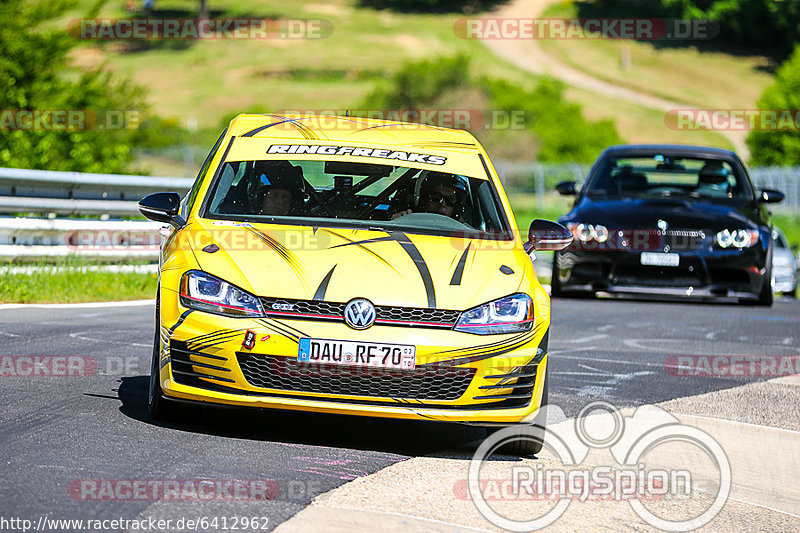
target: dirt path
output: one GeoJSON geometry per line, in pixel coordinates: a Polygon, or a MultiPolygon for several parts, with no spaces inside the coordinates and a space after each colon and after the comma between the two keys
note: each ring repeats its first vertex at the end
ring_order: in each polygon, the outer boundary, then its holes
{"type": "MultiPolygon", "coordinates": [[[[482,42],[496,55],[529,72],[549,75],[572,86],[613,97],[664,112],[674,109],[694,109],[695,107],[615,85],[573,68],[545,52],[537,40],[515,39],[487,39],[482,42]]],[[[531,18],[538,17],[552,4],[559,0],[512,0],[492,15],[503,18],[531,18]]],[[[745,160],[750,156],[745,141],[746,131],[719,131],[722,135],[726,136],[734,146],[738,154],[745,160]]]]}

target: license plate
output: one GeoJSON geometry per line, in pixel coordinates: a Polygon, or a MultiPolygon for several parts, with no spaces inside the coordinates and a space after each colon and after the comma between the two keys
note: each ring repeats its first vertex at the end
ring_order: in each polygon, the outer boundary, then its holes
{"type": "Polygon", "coordinates": [[[412,345],[405,345],[381,343],[307,338],[299,338],[298,361],[308,363],[341,365],[408,370],[414,370],[416,347],[412,345]]]}
{"type": "Polygon", "coordinates": [[[679,266],[680,255],[676,253],[662,253],[642,252],[640,257],[641,265],[664,266],[679,266]]]}

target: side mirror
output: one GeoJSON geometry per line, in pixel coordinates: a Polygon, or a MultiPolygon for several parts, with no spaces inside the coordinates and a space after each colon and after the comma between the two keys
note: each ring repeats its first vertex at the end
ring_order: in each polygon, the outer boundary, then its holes
{"type": "Polygon", "coordinates": [[[178,214],[180,203],[180,195],[173,192],[163,192],[148,195],[139,202],[138,206],[141,213],[148,219],[160,222],[165,222],[170,224],[180,230],[186,223],[178,214]]]}
{"type": "Polygon", "coordinates": [[[566,228],[560,224],[552,221],[540,219],[535,219],[531,224],[529,230],[528,241],[525,245],[525,250],[529,253],[533,251],[556,251],[561,250],[570,245],[573,239],[572,233],[566,228]]]}
{"type": "Polygon", "coordinates": [[[758,201],[764,203],[776,203],[780,202],[785,199],[785,195],[781,192],[776,190],[768,189],[762,189],[758,197],[758,201]]]}
{"type": "Polygon", "coordinates": [[[564,181],[560,182],[556,185],[556,189],[560,195],[566,196],[575,195],[576,193],[576,181],[564,181]]]}

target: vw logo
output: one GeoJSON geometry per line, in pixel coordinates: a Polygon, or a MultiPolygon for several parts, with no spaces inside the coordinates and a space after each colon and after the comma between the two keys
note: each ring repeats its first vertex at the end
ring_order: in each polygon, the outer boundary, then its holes
{"type": "Polygon", "coordinates": [[[668,226],[668,222],[662,219],[659,219],[657,222],[657,226],[660,230],[665,231],[667,230],[668,226]]]}
{"type": "Polygon", "coordinates": [[[376,317],[375,307],[368,299],[358,298],[352,300],[346,304],[344,312],[344,320],[347,325],[354,329],[361,330],[366,329],[372,326],[376,317]]]}

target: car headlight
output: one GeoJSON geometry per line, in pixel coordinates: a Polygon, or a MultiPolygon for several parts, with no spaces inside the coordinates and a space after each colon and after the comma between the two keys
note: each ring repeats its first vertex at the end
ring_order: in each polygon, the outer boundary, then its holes
{"type": "Polygon", "coordinates": [[[573,234],[576,240],[583,242],[588,242],[592,240],[595,240],[600,243],[605,242],[609,236],[609,232],[606,226],[580,223],[567,223],[566,226],[573,234]]]}
{"type": "Polygon", "coordinates": [[[739,249],[752,246],[758,242],[759,235],[757,230],[744,229],[732,230],[724,229],[716,234],[716,243],[722,248],[728,248],[732,246],[739,249]]]}
{"type": "Polygon", "coordinates": [[[204,272],[193,270],[185,273],[181,278],[180,291],[180,302],[184,307],[231,317],[255,317],[264,316],[263,310],[257,297],[225,281],[204,272]]]}
{"type": "Polygon", "coordinates": [[[533,311],[533,302],[531,297],[523,293],[517,293],[462,312],[454,330],[470,333],[483,335],[512,333],[530,330],[534,322],[533,311]]]}

